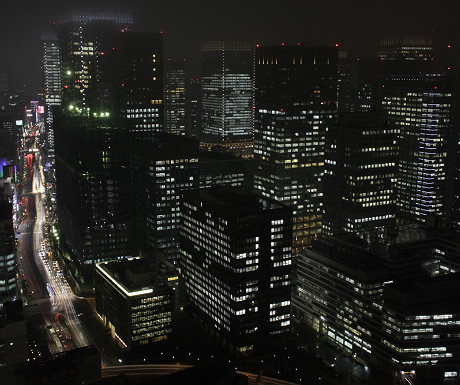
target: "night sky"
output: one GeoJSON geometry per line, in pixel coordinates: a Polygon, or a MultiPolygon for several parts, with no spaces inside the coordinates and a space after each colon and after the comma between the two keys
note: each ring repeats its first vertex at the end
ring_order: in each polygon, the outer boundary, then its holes
{"type": "Polygon", "coordinates": [[[375,54],[380,37],[400,33],[428,33],[435,30],[435,40],[446,41],[458,50],[460,30],[460,0],[454,0],[251,0],[170,0],[94,1],[44,0],[39,1],[21,0],[1,0],[0,13],[0,23],[2,30],[0,37],[0,66],[9,72],[11,87],[20,87],[25,83],[28,89],[40,90],[41,85],[40,74],[40,35],[43,27],[50,23],[68,7],[78,5],[90,5],[99,7],[124,8],[132,9],[135,17],[135,30],[154,31],[164,30],[164,41],[165,55],[174,59],[187,58],[191,75],[199,71],[199,49],[201,41],[215,39],[249,40],[261,44],[272,44],[302,42],[310,44],[332,44],[337,42],[353,56],[369,57],[375,54]]]}

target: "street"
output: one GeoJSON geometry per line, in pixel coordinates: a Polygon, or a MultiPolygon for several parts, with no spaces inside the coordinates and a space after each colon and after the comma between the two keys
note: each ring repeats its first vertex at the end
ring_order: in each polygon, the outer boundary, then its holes
{"type": "Polygon", "coordinates": [[[45,236],[46,219],[45,206],[48,202],[43,201],[46,197],[44,172],[40,150],[39,137],[36,133],[40,126],[32,129],[28,139],[23,141],[25,147],[21,151],[24,155],[22,192],[20,190],[20,195],[23,214],[21,222],[18,227],[18,263],[24,302],[24,311],[26,318],[34,323],[47,336],[49,353],[53,354],[89,345],[89,341],[75,309],[74,303],[82,300],[73,294],[59,267],[58,263],[54,260],[51,250],[45,236]]]}

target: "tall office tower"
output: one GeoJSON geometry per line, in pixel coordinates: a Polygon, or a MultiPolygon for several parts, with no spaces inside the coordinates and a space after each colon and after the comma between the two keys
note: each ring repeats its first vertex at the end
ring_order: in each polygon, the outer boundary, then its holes
{"type": "Polygon", "coordinates": [[[49,151],[52,155],[54,152],[54,140],[53,117],[53,106],[60,106],[62,101],[61,64],[59,43],[57,34],[52,32],[42,33],[42,54],[43,52],[42,66],[44,77],[44,91],[46,115],[46,124],[48,148],[49,151]]]}
{"type": "Polygon", "coordinates": [[[380,92],[378,74],[378,66],[375,60],[363,59],[357,58],[351,65],[352,78],[351,83],[352,83],[351,100],[351,111],[356,112],[364,112],[381,110],[380,92]]]}
{"type": "Polygon", "coordinates": [[[339,124],[330,126],[326,135],[324,183],[328,187],[324,192],[323,232],[330,235],[345,232],[351,232],[363,236],[363,231],[374,229],[376,236],[395,226],[396,202],[396,176],[398,155],[397,136],[399,129],[390,126],[385,122],[381,113],[350,113],[339,115],[339,124]]]}
{"type": "Polygon", "coordinates": [[[292,223],[291,209],[268,199],[260,197],[254,194],[231,188],[211,188],[189,191],[182,194],[181,209],[181,242],[180,246],[181,258],[181,272],[184,277],[187,295],[204,320],[218,335],[223,346],[233,355],[244,355],[271,344],[282,343],[288,336],[290,325],[291,276],[292,253],[291,255],[292,223]]]}
{"type": "Polygon", "coordinates": [[[8,75],[7,71],[1,68],[0,69],[0,111],[7,109],[8,103],[8,75]]]}
{"type": "Polygon", "coordinates": [[[203,148],[217,147],[243,157],[251,157],[253,148],[254,104],[254,48],[252,43],[216,41],[202,44],[201,50],[202,58],[202,77],[201,81],[202,101],[202,130],[200,138],[203,148]]]}
{"type": "Polygon", "coordinates": [[[133,142],[129,156],[132,171],[131,175],[132,181],[130,185],[133,191],[133,212],[135,231],[136,247],[141,251],[155,251],[163,253],[170,262],[176,264],[178,258],[179,236],[179,205],[180,195],[182,191],[198,187],[198,141],[192,138],[164,133],[158,133],[152,137],[137,140],[133,142]]]}
{"type": "Polygon", "coordinates": [[[325,136],[328,123],[336,117],[337,109],[337,67],[338,47],[307,47],[300,44],[293,46],[286,45],[256,48],[256,112],[254,136],[254,158],[256,166],[254,178],[254,187],[262,196],[269,197],[293,208],[293,235],[295,252],[309,245],[321,230],[322,222],[322,180],[324,168],[324,156],[325,136]]]}
{"type": "Polygon", "coordinates": [[[129,30],[132,19],[131,15],[122,12],[98,11],[81,11],[74,14],[72,19],[59,23],[58,28],[62,54],[63,84],[64,88],[63,103],[59,116],[59,134],[56,123],[56,177],[59,224],[67,244],[80,263],[84,265],[111,259],[117,259],[131,256],[134,250],[131,211],[131,187],[128,169],[129,159],[129,141],[136,137],[150,137],[157,131],[163,131],[163,85],[162,38],[160,33],[136,33],[129,30]]]}
{"type": "Polygon", "coordinates": [[[108,53],[104,55],[104,71],[106,75],[102,81],[104,91],[109,97],[110,106],[115,109],[121,118],[125,120],[124,124],[132,135],[138,137],[150,137],[156,132],[162,132],[164,127],[163,104],[163,41],[161,33],[134,32],[130,31],[119,32],[112,34],[108,42],[108,53]]]}
{"type": "Polygon", "coordinates": [[[352,98],[351,65],[350,60],[347,51],[340,50],[338,53],[338,80],[337,78],[338,86],[338,110],[341,112],[349,112],[353,111],[352,102],[352,98]]]}
{"type": "Polygon", "coordinates": [[[13,206],[11,186],[9,183],[0,183],[0,312],[3,308],[3,302],[16,299],[17,295],[17,284],[16,277],[17,273],[15,255],[14,231],[13,222],[13,206]]]}
{"type": "Polygon", "coordinates": [[[201,125],[201,84],[198,78],[191,78],[189,83],[186,89],[186,136],[198,138],[200,133],[201,125]]]}
{"type": "Polygon", "coordinates": [[[436,217],[446,222],[451,210],[446,207],[452,203],[452,183],[447,183],[451,172],[450,167],[454,164],[455,150],[452,146],[455,142],[452,116],[453,112],[453,92],[451,79],[446,68],[435,68],[430,39],[383,40],[380,54],[382,102],[383,109],[387,112],[389,123],[400,129],[399,139],[400,153],[397,182],[397,201],[399,216],[402,220],[425,222],[436,217]]]}
{"type": "Polygon", "coordinates": [[[164,131],[170,133],[178,135],[185,135],[186,131],[185,114],[186,105],[185,88],[185,60],[177,62],[169,60],[166,63],[165,67],[164,84],[164,117],[165,121],[164,126],[164,131]]]}
{"type": "Polygon", "coordinates": [[[102,261],[132,256],[129,208],[130,201],[128,193],[126,158],[122,150],[126,145],[126,139],[117,119],[110,116],[108,112],[96,112],[70,105],[55,114],[56,172],[57,210],[59,227],[65,241],[65,245],[80,265],[87,265],[102,261]]]}
{"type": "Polygon", "coordinates": [[[75,8],[67,15],[59,20],[57,26],[61,55],[63,98],[79,107],[90,107],[94,102],[104,98],[98,91],[101,74],[101,61],[107,50],[107,39],[111,33],[115,34],[122,29],[129,29],[133,22],[133,18],[130,12],[99,9],[93,9],[75,8]]]}
{"type": "Polygon", "coordinates": [[[61,68],[60,61],[60,53],[58,37],[56,33],[48,32],[50,33],[43,33],[42,36],[43,63],[44,81],[45,86],[44,91],[45,103],[50,106],[56,105],[60,105],[62,100],[61,68]]]}

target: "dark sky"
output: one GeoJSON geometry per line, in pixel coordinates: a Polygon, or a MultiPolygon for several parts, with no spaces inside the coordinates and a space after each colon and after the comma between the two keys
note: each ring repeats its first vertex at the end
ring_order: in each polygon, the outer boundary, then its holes
{"type": "Polygon", "coordinates": [[[114,8],[129,8],[133,10],[137,30],[156,31],[164,30],[164,54],[175,59],[187,58],[192,73],[199,69],[199,49],[201,40],[226,39],[255,41],[260,44],[272,44],[302,42],[313,44],[331,44],[337,42],[354,56],[370,56],[374,54],[380,37],[398,33],[427,33],[434,29],[437,39],[452,44],[454,49],[458,49],[460,29],[460,0],[256,0],[164,0],[98,1],[83,2],[64,0],[0,0],[0,24],[2,28],[0,35],[0,66],[9,71],[11,85],[16,88],[25,83],[38,90],[40,86],[40,34],[43,26],[50,23],[68,7],[78,5],[108,6],[114,8]]]}

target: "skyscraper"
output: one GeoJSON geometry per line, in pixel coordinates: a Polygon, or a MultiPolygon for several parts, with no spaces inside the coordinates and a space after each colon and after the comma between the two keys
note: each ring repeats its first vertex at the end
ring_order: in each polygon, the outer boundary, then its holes
{"type": "Polygon", "coordinates": [[[202,102],[201,93],[201,84],[198,78],[191,78],[187,86],[186,91],[186,135],[192,137],[198,138],[200,133],[201,123],[201,100],[202,102]]]}
{"type": "Polygon", "coordinates": [[[185,60],[177,62],[169,60],[166,63],[164,81],[164,109],[165,123],[164,130],[167,132],[178,135],[185,135],[185,129],[186,127],[185,118],[186,99],[185,94],[186,90],[185,79],[185,60]]]}
{"type": "Polygon", "coordinates": [[[160,33],[143,33],[130,31],[132,17],[129,13],[94,10],[89,11],[81,10],[72,14],[72,18],[62,21],[58,24],[59,40],[62,55],[63,83],[63,103],[56,116],[56,148],[56,179],[59,223],[65,244],[81,265],[132,256],[135,247],[133,235],[133,221],[131,209],[131,191],[129,168],[129,142],[135,138],[153,136],[155,132],[163,130],[163,85],[162,38],[160,33]]]}
{"type": "Polygon", "coordinates": [[[52,32],[42,33],[42,46],[43,58],[42,63],[44,78],[44,92],[46,112],[46,119],[47,141],[50,153],[54,155],[54,140],[53,117],[53,106],[60,106],[62,101],[61,62],[59,44],[57,33],[52,32]]]}
{"type": "Polygon", "coordinates": [[[400,154],[398,165],[397,190],[397,201],[399,216],[402,220],[425,222],[431,218],[438,218],[445,222],[450,211],[453,183],[446,183],[451,174],[455,156],[453,121],[453,95],[452,78],[449,74],[447,68],[437,68],[433,60],[431,40],[426,38],[383,39],[380,52],[382,103],[383,109],[388,113],[388,122],[400,130],[399,138],[400,154]]]}
{"type": "Polygon", "coordinates": [[[329,126],[326,136],[324,182],[327,187],[324,191],[323,224],[323,231],[328,235],[344,232],[351,232],[362,236],[364,230],[375,229],[377,235],[395,226],[396,202],[396,175],[398,155],[397,136],[399,129],[389,126],[383,118],[383,113],[350,113],[339,115],[339,123],[329,126]]]}
{"type": "Polygon", "coordinates": [[[284,342],[289,332],[292,267],[291,241],[292,237],[291,209],[268,199],[236,189],[226,188],[211,188],[187,191],[182,194],[181,209],[181,271],[184,278],[188,297],[203,319],[215,332],[223,346],[233,355],[245,355],[261,348],[284,342]]]}
{"type": "Polygon", "coordinates": [[[107,50],[107,39],[111,32],[115,34],[122,29],[126,30],[130,28],[133,22],[132,13],[124,11],[114,11],[106,9],[96,9],[74,8],[69,14],[59,19],[57,26],[61,55],[63,94],[63,98],[72,102],[79,107],[87,107],[99,100],[99,103],[104,96],[97,92],[99,85],[102,67],[100,62],[107,50]]]}
{"type": "Polygon", "coordinates": [[[337,109],[337,69],[338,47],[307,47],[300,44],[291,46],[286,45],[256,48],[256,112],[254,136],[254,158],[256,166],[254,178],[254,187],[262,196],[271,198],[293,208],[293,227],[294,246],[296,251],[309,245],[321,230],[322,222],[322,204],[323,194],[322,185],[325,138],[328,123],[336,117],[337,109]]]}
{"type": "Polygon", "coordinates": [[[60,53],[58,37],[56,33],[48,32],[50,33],[43,33],[42,36],[43,62],[43,67],[45,87],[44,91],[45,103],[50,106],[61,104],[62,96],[61,74],[60,57],[60,53]]]}
{"type": "Polygon", "coordinates": [[[154,132],[163,131],[163,56],[162,37],[160,33],[131,32],[133,20],[131,12],[93,9],[75,9],[70,16],[61,20],[57,26],[62,62],[63,97],[67,103],[71,102],[78,107],[100,108],[126,120],[124,124],[128,130],[138,136],[148,136],[154,132]]]}
{"type": "Polygon", "coordinates": [[[127,168],[122,168],[122,128],[117,111],[113,110],[114,93],[107,93],[104,75],[108,70],[104,58],[110,41],[132,22],[132,15],[99,10],[73,9],[69,17],[59,19],[57,26],[61,59],[62,104],[53,109],[55,130],[56,182],[58,223],[62,235],[59,246],[62,251],[67,251],[75,260],[74,268],[83,267],[97,262],[125,257],[132,256],[132,245],[130,237],[130,222],[127,198],[121,176],[127,168]]]}
{"type": "Polygon", "coordinates": [[[0,68],[0,110],[4,110],[7,108],[8,104],[8,74],[6,70],[2,68],[0,68]]]}
{"type": "Polygon", "coordinates": [[[250,157],[252,153],[253,139],[253,120],[254,64],[254,49],[253,44],[244,42],[231,42],[217,41],[202,44],[201,50],[202,56],[202,78],[201,82],[202,98],[202,129],[201,138],[202,146],[208,148],[215,146],[220,147],[237,155],[250,157]]]}
{"type": "Polygon", "coordinates": [[[104,261],[133,255],[129,209],[129,199],[127,193],[127,162],[123,151],[127,141],[119,121],[107,112],[91,112],[86,109],[80,109],[72,104],[60,111],[55,115],[56,167],[57,209],[59,227],[65,241],[62,246],[67,248],[82,266],[104,261]]]}
{"type": "Polygon", "coordinates": [[[120,118],[124,120],[124,124],[131,135],[138,137],[150,137],[156,132],[163,132],[164,128],[163,101],[163,41],[161,33],[119,31],[115,34],[111,34],[108,43],[108,48],[103,61],[105,75],[102,80],[104,93],[109,97],[108,104],[120,118]]]}
{"type": "Polygon", "coordinates": [[[151,137],[140,139],[132,142],[131,151],[129,155],[131,174],[130,188],[133,192],[133,211],[136,246],[140,251],[154,251],[162,252],[171,263],[177,263],[179,242],[179,222],[180,218],[179,205],[180,195],[182,191],[195,188],[199,186],[198,167],[198,143],[196,139],[164,133],[158,133],[151,137]]]}

